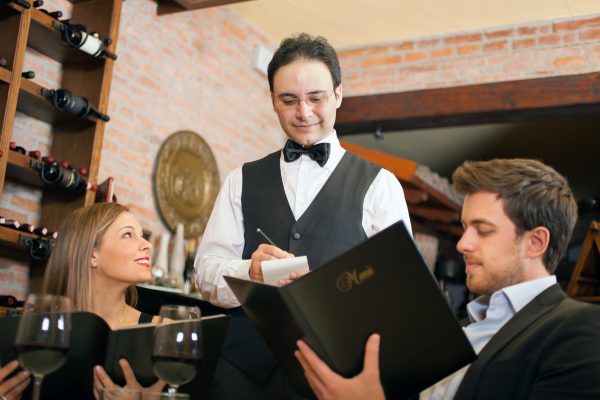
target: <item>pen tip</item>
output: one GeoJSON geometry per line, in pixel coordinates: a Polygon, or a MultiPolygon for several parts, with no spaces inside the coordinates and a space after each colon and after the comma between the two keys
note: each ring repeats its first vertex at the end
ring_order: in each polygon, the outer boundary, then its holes
{"type": "Polygon", "coordinates": [[[258,227],[256,230],[257,233],[260,233],[261,231],[260,227],[259,229],[258,227]]]}

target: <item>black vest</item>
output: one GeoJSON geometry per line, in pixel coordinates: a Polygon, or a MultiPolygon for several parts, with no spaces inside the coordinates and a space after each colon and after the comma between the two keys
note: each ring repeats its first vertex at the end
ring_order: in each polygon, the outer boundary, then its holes
{"type": "MultiPolygon", "coordinates": [[[[371,184],[379,172],[380,168],[350,153],[346,152],[342,159],[318,194],[302,216],[296,221],[290,208],[283,186],[279,164],[281,152],[277,151],[259,160],[245,164],[242,169],[243,182],[241,199],[245,233],[245,243],[242,258],[248,260],[259,245],[267,242],[256,231],[257,227],[265,232],[277,246],[298,256],[307,255],[310,267],[315,268],[364,241],[367,237],[362,226],[362,214],[364,198],[371,184]]],[[[229,310],[232,317],[221,356],[236,366],[255,381],[263,385],[269,378],[277,361],[262,338],[240,308],[229,310]]]]}
{"type": "Polygon", "coordinates": [[[266,242],[264,238],[256,233],[257,228],[263,230],[277,246],[298,256],[306,255],[311,269],[320,266],[365,240],[367,237],[362,226],[363,208],[364,198],[371,184],[381,169],[347,151],[321,190],[297,222],[286,198],[279,165],[281,152],[277,151],[260,160],[245,164],[242,169],[243,181],[241,202],[244,221],[245,243],[242,258],[248,260],[259,245],[266,242]]]}

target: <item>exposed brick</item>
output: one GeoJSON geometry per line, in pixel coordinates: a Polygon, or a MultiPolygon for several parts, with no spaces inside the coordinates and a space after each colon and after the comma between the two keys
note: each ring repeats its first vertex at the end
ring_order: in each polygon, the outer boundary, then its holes
{"type": "Polygon", "coordinates": [[[465,46],[461,46],[456,49],[458,54],[461,55],[467,55],[479,53],[481,52],[481,46],[479,45],[463,45],[465,46]]]}
{"type": "Polygon", "coordinates": [[[522,36],[525,35],[535,35],[538,31],[538,27],[524,26],[526,27],[520,27],[518,30],[518,34],[522,36]]]}
{"type": "Polygon", "coordinates": [[[4,216],[5,218],[14,219],[18,221],[30,221],[33,223],[37,221],[31,221],[30,217],[26,214],[15,210],[11,207],[10,209],[6,208],[0,208],[0,215],[4,216]]]}
{"type": "Polygon", "coordinates": [[[427,58],[427,53],[423,52],[410,52],[412,53],[407,53],[405,58],[407,62],[413,62],[423,60],[427,58]]]}
{"type": "Polygon", "coordinates": [[[561,39],[559,35],[545,35],[539,37],[538,40],[539,45],[554,45],[559,44],[561,39]]]}
{"type": "Polygon", "coordinates": [[[338,55],[339,58],[354,58],[363,56],[366,52],[367,50],[363,48],[359,48],[361,49],[344,50],[339,52],[338,55]]]}
{"type": "Polygon", "coordinates": [[[484,53],[485,52],[492,52],[505,50],[508,46],[508,41],[504,40],[505,41],[499,41],[486,43],[483,48],[484,53]]]}
{"type": "Polygon", "coordinates": [[[414,48],[414,42],[408,41],[404,42],[402,42],[398,44],[393,45],[392,48],[394,51],[398,51],[411,50],[414,48]]]}
{"type": "Polygon", "coordinates": [[[410,74],[424,72],[428,72],[435,71],[439,69],[439,67],[437,63],[433,64],[417,65],[413,65],[402,67],[398,69],[398,73],[403,74],[410,74]]]}
{"type": "Polygon", "coordinates": [[[581,56],[570,56],[568,57],[564,57],[556,58],[553,63],[555,67],[563,67],[569,65],[577,64],[579,65],[585,62],[585,57],[581,56]]]}
{"type": "Polygon", "coordinates": [[[582,40],[599,40],[600,38],[600,29],[595,29],[591,30],[588,30],[581,32],[579,36],[581,41],[582,40]]]}
{"type": "Polygon", "coordinates": [[[436,58],[444,58],[452,56],[452,48],[450,47],[434,50],[431,53],[431,57],[435,59],[436,58]]]}
{"type": "Polygon", "coordinates": [[[477,58],[465,58],[445,61],[442,66],[442,69],[446,70],[451,69],[460,69],[474,67],[481,67],[485,66],[485,60],[482,56],[477,58]]]}
{"type": "Polygon", "coordinates": [[[417,48],[421,48],[419,49],[433,47],[440,43],[440,39],[438,38],[434,38],[436,39],[428,39],[420,40],[415,43],[417,48]]]}
{"type": "Polygon", "coordinates": [[[572,32],[565,34],[562,36],[562,40],[563,44],[569,44],[573,43],[577,41],[577,34],[572,32]]]}
{"type": "Polygon", "coordinates": [[[365,59],[363,63],[363,67],[368,67],[385,65],[396,64],[400,63],[402,60],[402,56],[397,55],[399,56],[392,56],[372,58],[365,59]]]}
{"type": "MultiPolygon", "coordinates": [[[[11,202],[11,205],[21,210],[19,211],[30,212],[35,212],[39,210],[40,206],[39,202],[35,201],[17,195],[13,195],[11,202]]],[[[25,222],[22,219],[21,222],[25,222]]]]}
{"type": "Polygon", "coordinates": [[[455,35],[448,37],[444,39],[444,43],[448,45],[464,43],[471,42],[475,42],[483,40],[483,34],[479,33],[472,33],[474,34],[455,35]]]}
{"type": "Polygon", "coordinates": [[[495,39],[509,37],[513,35],[514,33],[514,29],[510,28],[511,29],[505,29],[493,31],[490,31],[485,33],[485,37],[489,39],[495,39]]]}
{"type": "Polygon", "coordinates": [[[381,54],[388,53],[389,49],[389,47],[385,47],[381,46],[383,47],[379,47],[368,49],[367,51],[367,55],[376,55],[381,54]]]}
{"type": "Polygon", "coordinates": [[[535,46],[536,44],[536,40],[532,38],[529,39],[515,40],[512,45],[513,49],[518,50],[522,49],[531,48],[535,46]]]}
{"type": "Polygon", "coordinates": [[[561,22],[555,22],[553,25],[553,31],[555,32],[570,31],[574,31],[585,28],[594,27],[600,27],[600,17],[593,17],[595,18],[590,18],[570,20],[561,22]]]}

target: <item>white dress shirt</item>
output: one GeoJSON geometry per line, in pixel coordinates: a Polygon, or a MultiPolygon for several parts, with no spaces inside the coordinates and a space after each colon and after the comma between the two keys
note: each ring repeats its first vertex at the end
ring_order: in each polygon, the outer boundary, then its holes
{"type": "MultiPolygon", "coordinates": [[[[467,305],[467,312],[472,323],[463,329],[474,350],[478,354],[497,332],[505,324],[517,313],[542,292],[557,282],[555,275],[550,276],[524,282],[504,288],[494,293],[490,297],[482,296],[467,305]]],[[[454,398],[469,365],[468,365],[420,393],[420,400],[450,400],[454,398]]]]}
{"type": "MultiPolygon", "coordinates": [[[[241,203],[242,187],[242,166],[229,173],[216,200],[215,205],[207,225],[195,259],[196,282],[203,299],[222,307],[235,307],[240,305],[223,278],[226,275],[248,278],[251,260],[241,260],[244,246],[244,227],[241,203]]],[[[346,152],[341,146],[334,130],[333,133],[318,143],[330,143],[330,155],[326,164],[322,167],[307,155],[303,155],[293,162],[285,162],[282,155],[280,161],[281,177],[288,202],[296,220],[300,218],[318,194],[346,152]]],[[[366,193],[363,205],[362,225],[367,236],[371,236],[402,219],[410,232],[412,231],[407,207],[402,188],[397,178],[389,171],[381,169],[366,193]]]]}

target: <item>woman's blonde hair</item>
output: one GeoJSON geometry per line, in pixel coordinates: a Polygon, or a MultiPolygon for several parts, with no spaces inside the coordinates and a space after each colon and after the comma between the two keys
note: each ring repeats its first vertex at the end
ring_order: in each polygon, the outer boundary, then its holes
{"type": "MultiPolygon", "coordinates": [[[[91,259],[94,249],[99,246],[109,226],[124,212],[129,212],[128,208],[117,203],[100,203],[85,207],[79,208],[65,218],[59,231],[59,236],[55,242],[46,268],[43,287],[44,293],[65,295],[70,298],[75,309],[81,311],[92,311],[91,259]]],[[[129,288],[128,299],[130,304],[135,304],[137,297],[134,285],[129,288]]]]}

